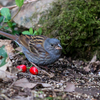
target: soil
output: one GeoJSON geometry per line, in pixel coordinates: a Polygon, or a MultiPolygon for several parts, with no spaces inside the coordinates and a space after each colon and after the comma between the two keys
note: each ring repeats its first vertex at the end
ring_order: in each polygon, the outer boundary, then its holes
{"type": "MultiPolygon", "coordinates": [[[[27,88],[13,85],[14,81],[15,80],[5,81],[7,82],[1,81],[0,84],[0,100],[40,100],[100,100],[100,67],[99,62],[98,64],[96,60],[94,63],[86,62],[79,60],[72,60],[71,58],[67,58],[67,57],[63,55],[58,61],[51,65],[43,67],[39,66],[37,67],[39,67],[47,72],[52,75],[55,75],[51,78],[47,75],[43,73],[39,72],[38,75],[32,75],[29,71],[29,69],[26,70],[28,71],[24,73],[20,72],[16,74],[17,78],[16,81],[24,78],[28,80],[30,84],[31,83],[33,83],[36,85],[32,87],[34,88],[27,88]],[[48,84],[52,87],[49,87],[46,85],[44,83],[48,84]],[[89,67],[86,66],[90,65],[89,66],[89,67]],[[44,84],[44,86],[42,85],[44,84]],[[87,70],[88,69],[90,70],[87,70]]],[[[18,54],[17,56],[10,60],[13,62],[13,67],[15,67],[19,65],[24,64],[28,67],[31,66],[30,62],[27,60],[23,54],[18,54]]]]}

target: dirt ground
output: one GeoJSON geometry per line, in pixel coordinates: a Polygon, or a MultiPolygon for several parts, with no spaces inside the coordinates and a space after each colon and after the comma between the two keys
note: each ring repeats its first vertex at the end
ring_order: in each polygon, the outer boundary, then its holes
{"type": "MultiPolygon", "coordinates": [[[[29,69],[26,70],[28,71],[24,73],[20,72],[16,74],[16,79],[13,78],[9,80],[0,80],[0,100],[100,100],[100,62],[98,61],[93,61],[93,59],[89,62],[84,62],[80,60],[72,60],[71,58],[67,58],[67,57],[63,55],[58,61],[51,65],[47,66],[43,68],[39,67],[47,72],[51,75],[51,77],[42,72],[39,72],[38,75],[32,75],[29,71],[29,69]]],[[[11,69],[12,69],[19,65],[24,64],[28,67],[32,65],[28,61],[23,54],[18,54],[12,59],[10,59],[12,63],[12,65],[11,69]]],[[[10,70],[8,69],[7,69],[8,71],[10,70]]]]}

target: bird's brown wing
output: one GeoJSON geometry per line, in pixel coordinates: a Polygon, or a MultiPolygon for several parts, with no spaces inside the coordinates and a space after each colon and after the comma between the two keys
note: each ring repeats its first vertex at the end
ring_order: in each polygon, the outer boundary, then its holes
{"type": "Polygon", "coordinates": [[[38,36],[39,35],[34,36],[30,35],[21,35],[19,38],[21,44],[25,47],[32,53],[35,55],[39,56],[40,55],[44,53],[46,53],[47,55],[47,53],[44,48],[43,44],[44,42],[47,38],[48,37],[40,35],[38,36]]]}

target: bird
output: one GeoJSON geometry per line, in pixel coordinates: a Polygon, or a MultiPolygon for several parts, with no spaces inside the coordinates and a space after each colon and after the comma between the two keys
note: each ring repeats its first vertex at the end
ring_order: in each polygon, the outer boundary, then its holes
{"type": "Polygon", "coordinates": [[[1,31],[0,30],[0,35],[2,35],[11,39],[17,43],[22,50],[22,51],[25,55],[29,62],[30,62],[35,65],[39,66],[43,66],[51,64],[58,60],[61,55],[62,48],[61,44],[59,40],[55,38],[51,38],[41,35],[22,35],[24,34],[18,35],[14,35],[1,31]]]}

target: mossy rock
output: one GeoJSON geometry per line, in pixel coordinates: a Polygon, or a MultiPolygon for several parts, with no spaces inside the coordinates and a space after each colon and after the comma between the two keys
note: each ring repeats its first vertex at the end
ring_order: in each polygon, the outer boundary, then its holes
{"type": "Polygon", "coordinates": [[[48,10],[46,14],[42,16],[41,20],[38,23],[43,25],[43,34],[46,35],[53,37],[56,37],[60,39],[63,47],[63,51],[67,56],[71,56],[75,58],[80,58],[84,59],[89,60],[92,58],[96,51],[98,55],[99,60],[100,58],[100,21],[100,1],[98,0],[58,0],[57,2],[52,4],[53,6],[49,12],[48,10]]]}

